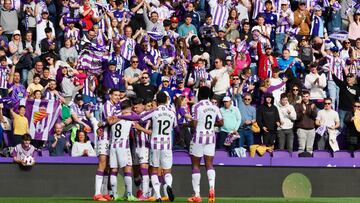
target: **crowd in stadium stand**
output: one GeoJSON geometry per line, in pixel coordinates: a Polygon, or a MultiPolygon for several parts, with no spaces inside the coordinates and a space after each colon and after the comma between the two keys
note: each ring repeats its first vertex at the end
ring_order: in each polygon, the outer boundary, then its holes
{"type": "Polygon", "coordinates": [[[169,98],[168,104],[176,113],[180,130],[173,130],[173,149],[188,149],[193,130],[189,125],[192,119],[191,106],[196,103],[199,87],[208,86],[212,89],[211,102],[219,106],[225,124],[217,129],[217,149],[227,149],[231,155],[237,156],[255,144],[265,145],[269,151],[277,149],[312,153],[315,149],[336,151],[340,149],[360,150],[360,90],[359,86],[360,68],[360,4],[355,0],[216,0],[28,0],[2,0],[0,15],[0,48],[1,142],[3,147],[13,147],[30,137],[35,148],[47,148],[52,156],[59,156],[71,152],[72,156],[96,156],[93,145],[89,142],[88,134],[96,134],[98,127],[106,124],[102,113],[103,105],[109,98],[109,91],[115,89],[120,91],[120,101],[131,100],[134,104],[144,104],[146,110],[154,109],[155,94],[160,91],[165,92],[169,98]],[[44,118],[52,114],[55,108],[46,108],[56,102],[61,106],[60,119],[53,123],[46,140],[38,136],[32,126],[43,128],[51,123],[38,126],[44,118]],[[11,146],[5,146],[3,139],[5,132],[10,139],[11,146]]]}

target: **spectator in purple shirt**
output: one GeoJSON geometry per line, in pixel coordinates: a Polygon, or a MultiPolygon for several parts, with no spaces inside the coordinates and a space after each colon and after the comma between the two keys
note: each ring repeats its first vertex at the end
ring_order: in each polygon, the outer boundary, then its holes
{"type": "Polygon", "coordinates": [[[27,97],[27,92],[25,87],[20,83],[21,81],[20,77],[20,73],[19,72],[15,72],[14,75],[13,83],[8,85],[10,86],[9,90],[9,94],[13,101],[14,102],[20,101],[19,100],[27,97]]]}

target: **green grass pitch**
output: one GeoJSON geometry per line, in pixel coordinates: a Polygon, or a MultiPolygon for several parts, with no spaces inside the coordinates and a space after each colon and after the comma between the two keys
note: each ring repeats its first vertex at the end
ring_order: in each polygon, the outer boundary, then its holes
{"type": "MultiPolygon", "coordinates": [[[[360,198],[319,198],[297,199],[273,198],[217,198],[215,203],[279,203],[283,202],[292,203],[360,203],[360,198]]],[[[0,202],[3,203],[80,203],[95,202],[88,198],[31,198],[25,198],[27,197],[21,198],[8,198],[0,197],[0,202]]],[[[181,203],[185,203],[187,198],[176,198],[174,202],[181,203]]],[[[207,203],[207,198],[203,198],[203,203],[207,203]]]]}

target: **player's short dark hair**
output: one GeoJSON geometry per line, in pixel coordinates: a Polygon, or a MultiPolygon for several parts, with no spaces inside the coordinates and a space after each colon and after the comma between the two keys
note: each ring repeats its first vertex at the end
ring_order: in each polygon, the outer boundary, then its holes
{"type": "Polygon", "coordinates": [[[267,0],[266,2],[265,0],[265,4],[272,4],[272,1],[271,0],[267,0]]]}
{"type": "Polygon", "coordinates": [[[145,99],[141,98],[138,97],[133,100],[133,105],[142,104],[143,104],[144,100],[145,99]]]}
{"type": "Polygon", "coordinates": [[[157,103],[160,104],[165,104],[167,101],[167,95],[163,92],[159,92],[158,94],[157,92],[156,99],[157,103]]]}
{"type": "Polygon", "coordinates": [[[26,110],[26,106],[24,105],[19,105],[18,110],[22,109],[20,108],[25,108],[26,110]]]}
{"type": "Polygon", "coordinates": [[[208,99],[210,96],[211,91],[209,87],[205,86],[203,86],[199,88],[198,100],[200,101],[201,100],[208,99]]]}
{"type": "Polygon", "coordinates": [[[123,101],[122,101],[120,105],[122,111],[123,110],[129,108],[131,108],[132,104],[131,106],[131,101],[129,100],[125,100],[123,101]]]}
{"type": "Polygon", "coordinates": [[[150,103],[154,102],[153,101],[153,99],[149,98],[145,98],[143,102],[144,105],[150,103]]]}
{"type": "Polygon", "coordinates": [[[22,137],[22,141],[31,141],[32,138],[31,137],[29,134],[24,134],[22,137]]]}
{"type": "Polygon", "coordinates": [[[119,89],[112,88],[111,90],[110,88],[109,94],[111,95],[115,92],[117,92],[115,91],[119,92],[119,89]]]}

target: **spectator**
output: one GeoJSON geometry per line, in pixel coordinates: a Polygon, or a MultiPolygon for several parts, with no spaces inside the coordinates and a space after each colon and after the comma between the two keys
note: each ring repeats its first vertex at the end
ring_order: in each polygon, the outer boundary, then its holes
{"type": "MultiPolygon", "coordinates": [[[[12,155],[14,162],[19,164],[23,166],[28,166],[25,162],[24,160],[25,158],[30,156],[34,158],[35,148],[34,146],[30,144],[31,142],[31,136],[28,134],[24,134],[22,137],[22,142],[16,145],[12,153],[12,155]]],[[[33,165],[35,164],[35,160],[32,164],[33,165]]]]}
{"type": "Polygon", "coordinates": [[[33,83],[30,83],[27,89],[27,94],[30,95],[31,95],[37,90],[41,91],[43,88],[43,87],[40,83],[40,75],[36,74],[35,73],[33,80],[34,78],[33,83]]]}
{"type": "Polygon", "coordinates": [[[360,29],[360,12],[358,12],[354,14],[353,18],[352,19],[350,15],[348,16],[350,21],[349,30],[349,35],[348,37],[352,44],[353,45],[355,45],[355,41],[360,38],[360,32],[357,31],[360,29]]]}
{"type": "Polygon", "coordinates": [[[345,116],[344,121],[344,122],[346,126],[345,140],[347,145],[346,149],[353,151],[360,149],[360,141],[359,137],[360,133],[355,126],[354,119],[355,121],[355,113],[359,113],[360,109],[360,101],[356,100],[353,104],[353,108],[352,111],[348,111],[345,116]]]}
{"type": "Polygon", "coordinates": [[[0,84],[0,95],[2,98],[7,96],[9,92],[8,90],[9,84],[10,86],[13,82],[15,70],[15,66],[11,65],[8,65],[7,61],[5,56],[1,56],[0,59],[0,63],[1,67],[0,72],[0,77],[2,82],[0,84]]]}
{"type": "Polygon", "coordinates": [[[224,106],[220,108],[220,111],[222,116],[224,120],[224,124],[225,125],[221,126],[220,131],[217,137],[217,147],[215,148],[219,149],[224,148],[224,143],[226,138],[230,135],[230,136],[234,136],[238,134],[238,130],[240,126],[241,120],[241,115],[239,109],[232,105],[232,102],[230,97],[224,97],[223,100],[224,106]]]}
{"type": "Polygon", "coordinates": [[[131,66],[126,69],[125,70],[124,75],[125,79],[128,84],[128,85],[132,85],[140,83],[141,75],[142,75],[142,71],[138,68],[139,62],[139,58],[136,56],[132,56],[130,60],[131,66]]]}
{"type": "Polygon", "coordinates": [[[230,87],[229,71],[230,73],[232,69],[230,70],[223,66],[223,60],[220,58],[215,58],[214,62],[215,64],[215,69],[209,72],[212,80],[211,82],[211,86],[213,87],[214,96],[218,101],[219,103],[225,97],[227,89],[230,87]]]}
{"type": "Polygon", "coordinates": [[[70,145],[69,141],[67,141],[65,137],[62,133],[62,131],[63,129],[61,124],[60,123],[56,123],[54,127],[54,132],[56,133],[52,136],[49,136],[48,142],[48,146],[50,154],[50,156],[64,156],[65,151],[67,153],[68,153],[71,145],[70,145]]]}
{"type": "Polygon", "coordinates": [[[20,83],[21,79],[20,74],[19,72],[15,72],[13,78],[13,83],[8,85],[11,87],[8,89],[10,97],[11,97],[14,102],[20,101],[19,100],[27,97],[27,95],[26,88],[20,83]]]}
{"type": "Polygon", "coordinates": [[[3,29],[3,31],[8,40],[10,40],[11,36],[13,35],[14,31],[18,29],[18,24],[19,26],[18,20],[18,16],[17,11],[13,8],[13,4],[11,0],[5,0],[3,1],[3,5],[1,8],[2,12],[0,12],[0,24],[3,29]]]}
{"type": "Polygon", "coordinates": [[[25,115],[26,111],[26,107],[24,105],[20,105],[18,108],[18,113],[14,112],[11,108],[10,110],[12,119],[13,119],[13,130],[14,136],[13,145],[15,146],[21,143],[22,137],[23,136],[29,132],[29,125],[28,120],[25,115]]]}
{"type": "Polygon", "coordinates": [[[290,105],[288,101],[288,98],[286,93],[282,93],[280,98],[280,102],[278,107],[280,119],[280,125],[278,128],[278,132],[277,136],[278,138],[278,146],[280,150],[282,150],[287,149],[289,152],[293,152],[294,136],[293,130],[294,122],[296,119],[296,113],[294,107],[295,106],[290,105]]]}
{"type": "Polygon", "coordinates": [[[309,65],[310,71],[310,73],[306,75],[305,80],[304,86],[308,89],[310,90],[310,100],[317,105],[318,109],[323,107],[321,104],[326,96],[326,91],[325,93],[324,89],[326,86],[327,82],[326,77],[324,73],[319,74],[318,71],[317,63],[312,63],[309,65]]]}
{"type": "Polygon", "coordinates": [[[67,38],[64,42],[64,47],[61,48],[59,52],[60,56],[60,59],[65,62],[74,62],[72,63],[76,64],[78,57],[78,53],[76,49],[74,44],[72,43],[71,39],[67,38]]]}
{"type": "MultiPolygon", "coordinates": [[[[34,75],[37,74],[41,76],[42,78],[43,74],[43,67],[44,69],[43,62],[39,60],[34,63],[34,68],[33,68],[28,72],[27,79],[28,84],[31,84],[33,81],[34,75]]],[[[45,83],[41,83],[42,85],[45,83]]]]}
{"type": "Polygon", "coordinates": [[[273,56],[272,55],[272,49],[270,45],[267,45],[265,49],[265,53],[263,53],[262,48],[261,41],[257,42],[257,51],[259,59],[258,68],[258,77],[263,80],[264,80],[272,75],[272,72],[274,67],[278,67],[278,63],[275,57],[273,56]]]}
{"type": "Polygon", "coordinates": [[[263,144],[274,149],[274,146],[277,133],[277,128],[281,125],[280,120],[279,112],[277,108],[274,105],[274,97],[270,94],[265,94],[265,99],[263,104],[257,108],[256,117],[256,121],[258,124],[261,130],[262,136],[262,144],[263,144]]]}
{"type": "Polygon", "coordinates": [[[358,86],[354,84],[355,82],[355,75],[351,73],[349,73],[344,77],[346,78],[346,82],[342,81],[335,76],[337,75],[333,74],[332,76],[335,83],[339,88],[340,89],[339,94],[339,110],[338,110],[340,118],[340,127],[342,128],[344,125],[343,121],[346,114],[346,113],[352,111],[351,107],[353,103],[359,99],[360,95],[360,90],[358,86]]]}
{"type": "Polygon", "coordinates": [[[305,151],[311,154],[312,154],[315,137],[315,121],[317,114],[316,108],[314,104],[310,102],[310,93],[307,91],[303,91],[302,94],[302,102],[295,105],[296,116],[296,120],[295,125],[297,129],[297,131],[299,146],[298,152],[301,153],[305,151]]]}
{"type": "Polygon", "coordinates": [[[133,86],[135,92],[137,97],[145,99],[151,98],[150,99],[154,98],[154,96],[157,91],[156,87],[155,87],[150,84],[150,80],[149,75],[147,72],[143,72],[141,76],[141,80],[140,84],[137,84],[133,86]]]}
{"type": "Polygon", "coordinates": [[[299,31],[298,35],[301,36],[300,38],[303,36],[307,36],[310,34],[310,30],[311,20],[310,13],[307,9],[306,6],[306,2],[300,0],[298,9],[295,11],[294,12],[294,26],[298,28],[299,30],[299,31]]]}
{"type": "Polygon", "coordinates": [[[317,146],[318,150],[322,150],[329,149],[328,146],[332,147],[331,148],[334,152],[339,150],[339,147],[336,139],[337,137],[337,130],[340,126],[339,114],[335,110],[331,109],[331,105],[332,101],[329,97],[324,100],[324,109],[320,110],[317,115],[316,122],[315,120],[316,124],[320,128],[324,128],[325,132],[321,135],[317,143],[317,146]]]}
{"type": "Polygon", "coordinates": [[[185,37],[189,35],[189,34],[193,34],[197,35],[197,31],[196,27],[192,24],[192,16],[191,14],[187,14],[185,17],[185,23],[179,26],[178,31],[180,37],[185,37]]]}
{"type": "Polygon", "coordinates": [[[75,141],[75,142],[72,147],[71,156],[74,157],[78,157],[82,156],[89,157],[95,157],[96,155],[96,154],[92,146],[90,141],[88,140],[87,135],[85,131],[77,131],[77,135],[75,141]]]}

